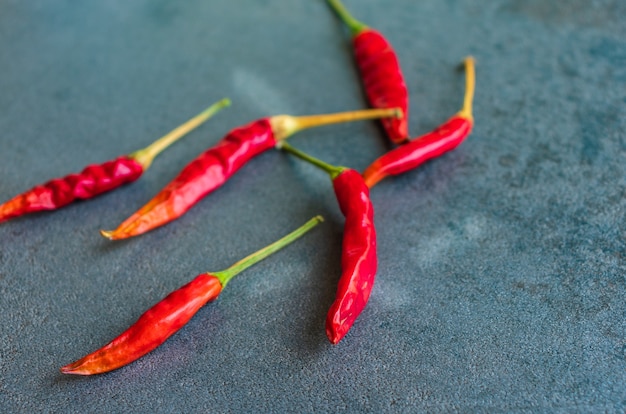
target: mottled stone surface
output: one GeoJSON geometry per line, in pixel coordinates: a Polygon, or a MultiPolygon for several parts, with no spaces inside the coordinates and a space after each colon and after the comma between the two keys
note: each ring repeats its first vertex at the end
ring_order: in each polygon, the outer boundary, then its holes
{"type": "MultiPolygon", "coordinates": [[[[365,106],[345,32],[323,1],[239,0],[173,2],[160,0],[86,2],[5,0],[0,3],[0,194],[3,201],[39,182],[139,149],[220,97],[229,96],[234,104],[161,156],[141,180],[113,193],[49,214],[39,214],[0,225],[0,412],[207,412],[419,411],[438,412],[623,412],[626,407],[626,54],[625,2],[616,1],[345,0],[356,16],[383,32],[398,51],[411,95],[410,128],[415,136],[429,130],[460,108],[464,77],[454,68],[467,53],[477,58],[476,128],[462,147],[404,176],[383,181],[372,190],[379,240],[379,272],[369,305],[342,343],[331,347],[322,327],[338,279],[343,221],[327,178],[320,171],[276,151],[263,154],[177,222],[130,241],[111,243],[99,237],[97,229],[114,227],[166,184],[187,162],[235,126],[267,115],[323,113],[365,106]],[[293,229],[317,213],[328,220],[305,238],[233,280],[220,298],[200,311],[189,325],[148,356],[116,372],[92,378],[63,377],[57,369],[100,346],[122,331],[153,303],[200,272],[220,269],[293,229]]],[[[292,138],[292,144],[328,161],[362,169],[389,147],[376,123],[368,122],[306,131],[292,138]]]]}

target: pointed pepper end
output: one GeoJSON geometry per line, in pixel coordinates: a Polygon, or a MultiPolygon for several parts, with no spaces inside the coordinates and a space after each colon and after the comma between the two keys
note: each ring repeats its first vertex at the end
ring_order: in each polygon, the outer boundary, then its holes
{"type": "Polygon", "coordinates": [[[80,370],[80,366],[79,362],[81,361],[76,361],[60,368],[60,372],[64,374],[77,375],[90,375],[90,373],[83,370],[80,370]]]}
{"type": "Polygon", "coordinates": [[[1,204],[0,205],[0,224],[11,219],[19,216],[27,212],[20,212],[20,210],[24,208],[19,195],[13,199],[1,204]]]}
{"type": "Polygon", "coordinates": [[[114,237],[115,231],[112,231],[100,230],[100,234],[104,237],[110,240],[116,240],[116,239],[115,235],[114,237]]]}
{"type": "Polygon", "coordinates": [[[326,330],[326,334],[331,344],[335,345],[341,341],[341,339],[345,336],[345,332],[344,334],[337,332],[337,330],[327,326],[326,330]]]}

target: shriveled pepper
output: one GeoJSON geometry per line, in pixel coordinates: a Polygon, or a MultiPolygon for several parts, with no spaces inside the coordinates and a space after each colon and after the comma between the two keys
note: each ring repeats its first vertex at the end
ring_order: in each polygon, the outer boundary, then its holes
{"type": "Polygon", "coordinates": [[[374,209],[369,197],[369,190],[358,172],[350,168],[332,166],[301,151],[284,142],[277,145],[282,149],[287,151],[323,169],[330,175],[340,209],[345,217],[341,262],[342,272],[338,283],[336,297],[328,312],[326,322],[326,334],[332,344],[337,344],[347,333],[365,307],[372,291],[377,268],[376,241],[376,233],[374,223],[374,209]]]}
{"type": "Polygon", "coordinates": [[[363,174],[365,182],[370,188],[384,178],[390,175],[398,175],[416,168],[425,162],[459,146],[471,132],[474,122],[472,111],[472,104],[475,86],[475,73],[474,60],[471,56],[464,60],[466,75],[466,88],[463,106],[460,111],[436,129],[384,154],[366,168],[363,174]]]}
{"type": "Polygon", "coordinates": [[[248,161],[263,152],[273,148],[276,144],[297,132],[308,128],[336,123],[367,119],[401,116],[397,108],[389,109],[364,110],[331,114],[295,117],[287,115],[280,115],[258,120],[232,130],[214,146],[201,154],[184,168],[176,178],[172,181],[151,200],[112,231],[100,231],[103,236],[112,240],[123,239],[139,235],[172,221],[185,213],[201,199],[222,185],[248,161]]]}
{"type": "Polygon", "coordinates": [[[105,346],[78,360],[61,368],[61,372],[66,374],[87,375],[99,374],[111,371],[133,362],[156,348],[181,328],[195,315],[198,310],[208,302],[216,299],[231,279],[239,273],[296,240],[318,224],[324,220],[321,216],[316,216],[299,228],[275,242],[241,260],[224,271],[200,274],[189,283],[171,293],[147,311],[129,328],[105,346]]]}
{"type": "Polygon", "coordinates": [[[213,116],[218,111],[231,104],[228,99],[223,99],[143,149],[135,152],[101,164],[88,166],[81,172],[52,180],[31,189],[0,205],[0,222],[30,213],[60,208],[80,199],[88,199],[112,190],[122,185],[137,180],[149,167],[156,156],[166,148],[213,116]]]}
{"type": "Polygon", "coordinates": [[[383,119],[382,124],[390,140],[397,144],[405,143],[409,139],[408,122],[409,101],[407,88],[405,82],[396,53],[387,39],[380,33],[354,18],[339,0],[326,0],[349,29],[351,33],[356,62],[370,106],[377,108],[400,107],[404,115],[402,118],[390,119],[383,119]]]}

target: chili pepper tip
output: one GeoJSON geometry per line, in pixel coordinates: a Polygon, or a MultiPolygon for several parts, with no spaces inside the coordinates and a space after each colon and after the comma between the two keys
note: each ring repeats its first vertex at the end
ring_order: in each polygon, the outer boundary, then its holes
{"type": "Polygon", "coordinates": [[[326,331],[327,337],[333,346],[334,345],[335,345],[339,343],[339,342],[343,337],[344,336],[337,333],[332,332],[327,329],[326,331]]]}
{"type": "Polygon", "coordinates": [[[76,362],[69,364],[60,368],[60,372],[64,374],[84,375],[88,375],[76,370],[76,362]]]}
{"type": "Polygon", "coordinates": [[[113,231],[100,230],[100,234],[104,237],[110,240],[113,240],[113,231]]]}

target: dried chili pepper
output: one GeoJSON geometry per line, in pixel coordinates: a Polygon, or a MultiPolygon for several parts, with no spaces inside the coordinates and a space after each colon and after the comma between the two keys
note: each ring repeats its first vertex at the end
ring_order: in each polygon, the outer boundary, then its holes
{"type": "Polygon", "coordinates": [[[103,236],[112,240],[122,239],[142,234],[157,227],[161,226],[181,216],[201,199],[222,185],[246,163],[255,156],[274,147],[279,142],[304,129],[334,123],[394,116],[400,116],[398,109],[387,109],[365,110],[331,114],[295,117],[286,115],[275,116],[258,120],[232,130],[214,146],[200,155],[185,167],[174,180],[145,205],[112,231],[101,231],[103,236]]]}
{"type": "Polygon", "coordinates": [[[390,140],[398,145],[404,143],[409,139],[408,124],[409,99],[407,89],[397,56],[388,40],[379,32],[370,28],[353,17],[339,0],[327,0],[328,3],[339,16],[351,32],[354,52],[356,61],[368,100],[372,106],[377,108],[400,107],[404,115],[402,118],[392,119],[383,119],[382,124],[390,140]]]}
{"type": "Polygon", "coordinates": [[[107,162],[97,165],[90,165],[78,174],[71,174],[62,178],[58,178],[37,186],[0,205],[0,222],[29,213],[58,209],[78,199],[88,199],[112,190],[122,185],[137,180],[150,165],[156,156],[173,143],[207,120],[220,110],[230,104],[229,99],[223,99],[143,149],[107,162]]]}
{"type": "Polygon", "coordinates": [[[474,122],[472,112],[472,103],[475,86],[475,75],[474,60],[471,56],[464,60],[466,75],[466,89],[464,99],[463,108],[446,122],[431,132],[419,137],[400,147],[393,149],[377,159],[363,173],[365,182],[370,188],[384,178],[390,175],[397,175],[413,169],[427,161],[455,148],[462,143],[471,132],[474,122]]]}
{"type": "Polygon", "coordinates": [[[156,348],[186,324],[195,314],[198,310],[208,302],[216,299],[231,279],[236,275],[296,240],[324,220],[321,216],[316,216],[299,228],[275,242],[239,261],[227,269],[219,272],[209,272],[199,275],[187,284],[171,293],[140,316],[138,320],[129,328],[105,346],[78,360],[61,368],[61,372],[66,374],[87,375],[99,374],[111,371],[133,362],[156,348]]]}
{"type": "Polygon", "coordinates": [[[345,217],[341,264],[342,272],[337,289],[336,297],[327,315],[326,324],[326,334],[332,344],[336,344],[345,336],[367,304],[374,282],[377,266],[376,243],[376,233],[374,223],[374,209],[369,197],[369,190],[358,172],[350,168],[333,166],[298,150],[286,143],[280,143],[279,147],[325,170],[331,177],[340,209],[345,217]]]}

